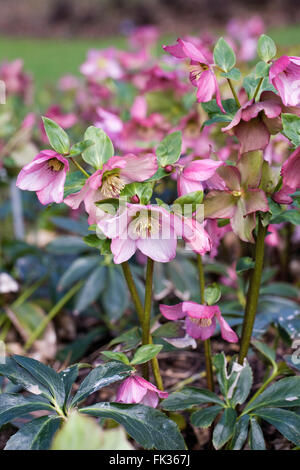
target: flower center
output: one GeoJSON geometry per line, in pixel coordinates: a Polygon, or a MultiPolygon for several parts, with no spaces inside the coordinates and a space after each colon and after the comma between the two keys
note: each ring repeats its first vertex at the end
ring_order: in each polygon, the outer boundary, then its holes
{"type": "Polygon", "coordinates": [[[209,68],[206,64],[198,63],[199,64],[195,64],[189,65],[188,69],[189,69],[191,75],[191,79],[194,80],[198,80],[200,77],[203,71],[205,71],[209,69],[209,68]]]}
{"type": "Polygon", "coordinates": [[[189,317],[190,321],[198,326],[203,327],[207,327],[211,326],[212,322],[211,318],[197,318],[189,317]]]}
{"type": "Polygon", "coordinates": [[[118,175],[114,174],[112,175],[104,176],[104,178],[102,182],[101,190],[101,194],[105,199],[108,198],[114,198],[118,197],[123,189],[124,189],[125,185],[124,181],[118,176],[118,175]]]}
{"type": "Polygon", "coordinates": [[[132,229],[134,234],[139,238],[146,238],[158,233],[160,228],[159,219],[152,214],[147,211],[144,211],[137,214],[136,218],[132,222],[132,229]]]}
{"type": "Polygon", "coordinates": [[[57,172],[61,171],[64,167],[64,163],[63,163],[59,160],[55,158],[48,160],[48,167],[52,170],[56,172],[57,172]]]}
{"type": "Polygon", "coordinates": [[[242,191],[238,190],[234,190],[233,192],[232,190],[232,195],[235,197],[240,197],[242,195],[242,191]]]}

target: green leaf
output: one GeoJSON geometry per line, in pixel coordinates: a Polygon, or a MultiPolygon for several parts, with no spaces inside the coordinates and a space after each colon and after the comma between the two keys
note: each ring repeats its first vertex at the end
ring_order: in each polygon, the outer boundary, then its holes
{"type": "Polygon", "coordinates": [[[238,378],[235,384],[233,393],[230,399],[230,403],[235,406],[238,404],[243,404],[246,400],[251,390],[253,379],[252,369],[246,361],[243,367],[238,376],[238,378]]]}
{"type": "Polygon", "coordinates": [[[219,66],[224,72],[228,73],[234,66],[236,62],[236,59],[235,54],[233,50],[225,40],[221,37],[217,42],[214,49],[213,53],[214,59],[215,64],[219,66]]]}
{"type": "Polygon", "coordinates": [[[255,73],[256,78],[259,78],[268,77],[269,71],[271,64],[268,64],[263,61],[261,61],[256,64],[255,73]]]}
{"type": "Polygon", "coordinates": [[[49,394],[55,401],[59,406],[63,406],[65,398],[65,392],[63,380],[55,370],[34,359],[18,355],[14,355],[13,358],[16,363],[32,375],[38,381],[46,388],[49,390],[49,394]]]}
{"type": "MultiPolygon", "coordinates": [[[[63,381],[65,389],[65,405],[66,405],[71,393],[72,387],[76,380],[78,376],[78,366],[79,365],[75,364],[60,372],[59,374],[63,381]]],[[[71,359],[69,355],[69,360],[71,359]]]]}
{"type": "Polygon", "coordinates": [[[241,257],[237,262],[236,267],[236,271],[237,273],[241,273],[254,268],[255,264],[254,260],[252,258],[248,257],[241,257]]]}
{"type": "Polygon", "coordinates": [[[93,126],[89,126],[84,135],[84,139],[92,141],[94,145],[88,148],[82,153],[82,157],[84,161],[93,167],[97,170],[102,168],[103,164],[109,160],[114,154],[114,148],[112,143],[110,139],[103,130],[93,126]]]}
{"type": "Polygon", "coordinates": [[[80,257],[73,262],[64,273],[59,281],[58,286],[58,290],[64,290],[71,286],[78,281],[83,278],[94,268],[99,264],[100,260],[98,255],[96,256],[80,257]]]}
{"type": "Polygon", "coordinates": [[[194,426],[198,427],[202,427],[204,428],[209,427],[217,416],[223,409],[223,407],[219,405],[213,405],[215,406],[210,406],[206,408],[195,411],[191,416],[191,422],[194,426]]]}
{"type": "Polygon", "coordinates": [[[196,191],[184,195],[176,199],[175,200],[172,206],[172,210],[176,212],[178,212],[184,216],[189,217],[197,210],[199,204],[201,204],[203,200],[203,191],[196,191]],[[177,208],[176,207],[176,206],[181,206],[177,208]]]}
{"type": "Polygon", "coordinates": [[[289,222],[295,225],[300,225],[300,212],[295,209],[290,209],[292,210],[287,210],[283,211],[280,215],[277,216],[272,218],[271,222],[274,224],[285,222],[289,222]]]}
{"type": "Polygon", "coordinates": [[[110,362],[99,366],[92,370],[88,375],[83,381],[80,386],[72,401],[71,405],[73,406],[85,399],[86,397],[102,388],[107,386],[114,382],[122,380],[130,375],[133,369],[133,368],[125,364],[118,362],[110,362]]]}
{"type": "Polygon", "coordinates": [[[122,343],[123,345],[123,350],[130,350],[134,348],[139,344],[141,340],[141,336],[140,329],[136,326],[125,332],[119,336],[110,341],[109,346],[108,344],[109,347],[122,343]]]}
{"type": "Polygon", "coordinates": [[[232,80],[239,81],[241,78],[241,74],[240,70],[236,68],[232,68],[228,73],[221,73],[221,76],[228,78],[232,80]]]}
{"type": "Polygon", "coordinates": [[[244,411],[248,412],[255,409],[255,413],[258,408],[273,407],[295,407],[300,405],[300,376],[296,377],[290,377],[284,378],[274,383],[263,392],[251,403],[247,405],[244,411]]]}
{"type": "Polygon", "coordinates": [[[90,304],[97,300],[101,293],[105,287],[105,282],[107,274],[107,268],[104,266],[98,266],[88,277],[86,282],[82,288],[79,292],[76,299],[76,303],[74,308],[76,313],[80,313],[84,311],[90,304]]]}
{"type": "Polygon", "coordinates": [[[75,157],[80,155],[87,149],[94,145],[94,142],[91,140],[84,140],[82,141],[77,143],[71,147],[70,153],[70,157],[75,157]]]}
{"type": "Polygon", "coordinates": [[[294,114],[286,113],[281,114],[283,130],[282,133],[291,141],[294,146],[294,147],[298,147],[300,144],[300,117],[294,114]]]}
{"type": "Polygon", "coordinates": [[[52,120],[46,117],[42,117],[44,128],[50,143],[53,148],[57,153],[62,154],[68,154],[70,147],[70,141],[68,136],[66,132],[56,123],[52,120]]]}
{"type": "Polygon", "coordinates": [[[147,362],[153,358],[160,352],[163,347],[164,346],[160,345],[148,344],[150,345],[145,345],[140,347],[135,353],[133,358],[131,362],[131,365],[143,364],[143,363],[147,362]]]}
{"type": "Polygon", "coordinates": [[[258,40],[258,45],[257,49],[258,55],[264,62],[268,62],[273,58],[274,58],[277,52],[276,46],[273,40],[268,36],[264,34],[262,34],[258,40]]]}
{"type": "Polygon", "coordinates": [[[255,412],[255,414],[272,425],[287,439],[295,444],[296,446],[300,446],[300,416],[292,411],[282,409],[274,408],[262,408],[255,412]]]}
{"type": "Polygon", "coordinates": [[[101,351],[101,354],[105,356],[106,358],[121,362],[125,364],[129,364],[129,360],[125,354],[121,352],[109,351],[101,351]]]}
{"type": "Polygon", "coordinates": [[[72,172],[68,172],[67,174],[65,183],[64,188],[64,198],[65,198],[71,194],[78,192],[82,189],[87,179],[82,173],[81,171],[74,171],[72,172]]]}
{"type": "Polygon", "coordinates": [[[220,300],[221,296],[221,291],[219,286],[217,283],[213,283],[212,285],[205,288],[204,295],[204,299],[208,306],[209,305],[210,306],[215,304],[220,300]]]}
{"type": "Polygon", "coordinates": [[[110,320],[118,320],[129,305],[129,298],[128,293],[127,286],[122,273],[117,268],[113,267],[109,267],[108,271],[108,275],[106,281],[105,289],[102,295],[101,301],[105,313],[109,316],[110,320]],[[117,291],[118,295],[115,295],[117,291]]]}
{"type": "Polygon", "coordinates": [[[244,415],[237,421],[231,443],[230,448],[232,450],[241,450],[246,440],[248,435],[249,419],[250,419],[249,415],[244,415]]]}
{"type": "Polygon", "coordinates": [[[161,141],[156,150],[156,153],[159,164],[162,167],[175,163],[179,158],[181,154],[182,136],[180,131],[176,131],[166,136],[162,141],[161,141]]]}
{"type": "Polygon", "coordinates": [[[189,387],[182,390],[178,392],[171,393],[168,398],[162,401],[162,407],[167,410],[172,411],[182,410],[187,409],[195,405],[200,405],[204,404],[213,403],[223,406],[225,406],[224,402],[214,393],[208,390],[196,388],[197,387],[189,387]]]}
{"type": "Polygon", "coordinates": [[[137,442],[146,449],[171,450],[184,450],[185,446],[184,441],[175,423],[166,417],[166,415],[156,409],[138,404],[128,405],[130,404],[108,403],[95,403],[97,404],[81,409],[80,411],[96,417],[110,418],[123,425],[130,436],[137,442]]]}
{"type": "Polygon", "coordinates": [[[24,397],[23,395],[18,394],[0,393],[0,429],[3,424],[8,423],[21,416],[30,412],[40,410],[49,410],[53,412],[53,409],[50,404],[43,401],[37,397],[32,396],[28,397],[24,397]]]}
{"type": "Polygon", "coordinates": [[[252,340],[252,342],[251,342],[255,348],[269,360],[273,366],[274,367],[276,367],[276,351],[263,342],[258,341],[256,340],[252,340]]]}
{"type": "Polygon", "coordinates": [[[4,450],[48,450],[51,446],[54,435],[57,431],[61,423],[62,419],[57,416],[42,416],[23,425],[20,430],[9,439],[4,450]]]}
{"type": "Polygon", "coordinates": [[[86,245],[80,237],[72,236],[62,236],[56,238],[51,242],[46,245],[46,251],[52,254],[59,255],[76,254],[88,251],[88,247],[86,245]]]}
{"type": "Polygon", "coordinates": [[[226,408],[224,411],[222,416],[220,420],[217,424],[214,430],[213,435],[213,444],[216,450],[221,448],[230,439],[233,434],[234,430],[236,424],[237,414],[235,410],[231,408],[226,408]]]}
{"type": "Polygon", "coordinates": [[[120,195],[120,197],[126,197],[128,201],[128,202],[132,202],[131,199],[134,196],[138,196],[140,204],[148,204],[152,196],[153,190],[153,184],[151,183],[141,183],[135,182],[127,185],[125,187],[122,191],[120,195]]]}
{"type": "Polygon", "coordinates": [[[264,450],[266,449],[265,444],[265,442],[262,430],[256,419],[257,418],[252,418],[251,417],[250,422],[249,444],[251,450],[264,450]]]}

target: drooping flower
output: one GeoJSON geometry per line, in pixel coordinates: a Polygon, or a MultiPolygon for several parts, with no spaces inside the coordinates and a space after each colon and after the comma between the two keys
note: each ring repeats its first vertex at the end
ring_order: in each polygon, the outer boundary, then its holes
{"type": "Polygon", "coordinates": [[[209,102],[215,94],[217,103],[221,110],[225,112],[222,104],[220,92],[216,77],[213,70],[213,60],[211,55],[206,48],[201,48],[201,49],[191,42],[183,40],[179,38],[176,44],[168,46],[163,46],[164,50],[179,59],[190,59],[190,79],[192,83],[197,89],[197,102],[209,102]]]}
{"type": "Polygon", "coordinates": [[[156,408],[158,404],[159,398],[163,399],[168,397],[168,393],[161,391],[155,386],[143,378],[137,375],[133,374],[122,382],[117,392],[116,401],[123,403],[138,403],[155,408],[156,408]]]}
{"type": "Polygon", "coordinates": [[[280,190],[273,195],[273,199],[278,203],[283,204],[292,204],[293,200],[290,195],[300,188],[300,147],[298,147],[290,156],[284,163],[281,170],[282,182],[282,186],[280,190]]]}
{"type": "Polygon", "coordinates": [[[278,92],[285,106],[298,106],[300,103],[300,57],[290,56],[285,55],[274,61],[270,68],[269,73],[269,78],[272,84],[278,92]]]}
{"type": "Polygon", "coordinates": [[[282,103],[278,102],[278,98],[273,92],[263,92],[259,102],[255,102],[254,99],[247,102],[239,108],[230,124],[222,129],[222,131],[236,136],[240,144],[240,154],[260,149],[263,150],[268,145],[271,134],[279,132],[281,128],[281,124],[280,115],[282,111],[282,103]]]}
{"type": "Polygon", "coordinates": [[[87,179],[83,188],[78,192],[70,195],[65,198],[64,202],[73,209],[77,209],[82,202],[84,202],[86,211],[89,215],[88,222],[91,224],[97,223],[97,212],[99,215],[103,212],[96,207],[95,202],[109,198],[118,198],[125,185],[132,182],[141,182],[151,177],[156,172],[158,167],[155,155],[147,154],[139,157],[133,154],[128,154],[122,157],[118,156],[111,157],[104,165],[102,169],[97,171],[87,179]]]}
{"type": "Polygon", "coordinates": [[[269,210],[268,203],[265,193],[259,186],[261,181],[263,160],[261,152],[252,152],[241,155],[242,156],[236,167],[232,166],[222,166],[216,172],[222,177],[226,185],[226,190],[213,190],[208,193],[204,201],[204,214],[205,218],[219,218],[230,219],[232,230],[244,241],[254,242],[252,232],[256,225],[256,211],[266,212],[269,210]]]}
{"type": "Polygon", "coordinates": [[[17,95],[21,97],[27,104],[31,103],[32,99],[33,89],[32,84],[32,80],[31,76],[27,74],[24,70],[24,63],[22,59],[17,59],[11,62],[3,62],[0,67],[0,80],[3,80],[5,84],[5,91],[7,96],[12,95],[17,95]]]}
{"type": "Polygon", "coordinates": [[[216,318],[218,321],[220,326],[222,338],[229,342],[237,342],[238,338],[236,334],[222,316],[218,306],[212,306],[202,305],[191,301],[187,301],[174,305],[170,306],[162,304],[159,306],[161,314],[166,318],[170,320],[177,320],[185,318],[186,331],[192,338],[197,339],[205,340],[209,338],[213,335],[216,328],[216,318]]]}
{"type": "MultiPolygon", "coordinates": [[[[194,160],[188,163],[183,167],[179,167],[177,179],[177,188],[179,196],[192,192],[199,191],[203,191],[205,185],[209,184],[208,180],[212,180],[215,174],[217,169],[225,163],[206,158],[208,159],[200,159],[194,160]]],[[[216,185],[218,189],[222,189],[224,186],[224,182],[222,185],[222,180],[217,174],[217,179],[216,184],[221,182],[221,188],[220,185],[216,185]]]]}
{"type": "Polygon", "coordinates": [[[63,202],[64,186],[67,171],[69,170],[69,163],[67,159],[53,150],[44,150],[36,156],[32,162],[23,167],[18,176],[16,184],[19,188],[24,190],[35,191],[40,202],[45,205],[54,202],[59,203],[63,202]]]}
{"type": "Polygon", "coordinates": [[[114,263],[119,264],[131,258],[138,249],[145,255],[156,261],[164,263],[172,260],[176,256],[177,238],[182,237],[187,243],[190,249],[202,254],[210,250],[210,239],[200,223],[196,220],[183,217],[169,212],[165,209],[159,206],[132,204],[127,204],[121,207],[116,214],[104,217],[98,222],[98,226],[105,236],[111,239],[111,250],[114,255],[114,263]]]}

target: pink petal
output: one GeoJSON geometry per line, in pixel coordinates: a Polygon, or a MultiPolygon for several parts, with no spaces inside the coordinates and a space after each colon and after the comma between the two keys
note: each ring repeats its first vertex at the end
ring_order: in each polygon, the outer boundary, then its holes
{"type": "Polygon", "coordinates": [[[218,306],[210,306],[199,304],[195,302],[189,301],[185,301],[182,305],[182,310],[191,317],[196,318],[213,318],[216,313],[220,311],[218,306]]]}
{"type": "Polygon", "coordinates": [[[216,314],[220,325],[221,333],[222,338],[231,343],[235,343],[238,342],[238,337],[234,331],[231,328],[224,318],[222,317],[221,312],[220,312],[216,314]]]}
{"type": "Polygon", "coordinates": [[[217,89],[215,79],[214,73],[209,69],[202,72],[199,79],[197,81],[197,101],[200,102],[207,102],[211,100],[216,92],[217,89]]]}
{"type": "Polygon", "coordinates": [[[170,306],[162,304],[159,305],[159,308],[162,315],[166,318],[170,320],[177,320],[185,317],[186,313],[182,310],[183,303],[181,303],[174,305],[170,306]]]}
{"type": "Polygon", "coordinates": [[[177,240],[176,238],[164,239],[155,239],[147,238],[145,239],[139,239],[135,242],[137,247],[141,252],[155,261],[161,262],[163,263],[168,262],[175,258],[176,254],[177,240]]]}
{"type": "Polygon", "coordinates": [[[129,239],[131,238],[125,239],[114,238],[111,243],[111,250],[114,255],[114,263],[117,264],[123,263],[132,257],[136,250],[136,244],[135,240],[129,239]]]}
{"type": "Polygon", "coordinates": [[[269,142],[270,138],[270,134],[264,123],[258,118],[255,118],[248,122],[242,121],[235,127],[234,132],[240,144],[240,152],[241,154],[260,149],[265,149],[269,142]]]}
{"type": "Polygon", "coordinates": [[[212,177],[220,166],[224,165],[225,163],[209,159],[202,159],[200,160],[195,160],[188,164],[186,166],[183,171],[183,174],[185,178],[198,181],[204,181],[212,177]]]}
{"type": "Polygon", "coordinates": [[[201,191],[203,190],[203,186],[201,182],[199,181],[193,180],[189,178],[186,178],[183,173],[178,174],[177,183],[177,187],[178,195],[180,196],[193,192],[197,191],[201,191]]]}
{"type": "Polygon", "coordinates": [[[156,172],[158,168],[157,160],[155,155],[149,153],[144,155],[139,156],[139,157],[133,154],[128,154],[123,157],[127,165],[121,170],[120,174],[127,179],[128,182],[135,182],[133,181],[141,182],[153,176],[156,172]]]}
{"type": "Polygon", "coordinates": [[[245,207],[245,211],[244,215],[247,215],[258,211],[267,212],[269,211],[268,201],[266,196],[263,190],[259,189],[248,189],[248,190],[244,197],[245,207]]]}
{"type": "Polygon", "coordinates": [[[230,192],[214,190],[208,193],[204,201],[204,215],[205,219],[210,218],[229,218],[233,217],[235,211],[236,199],[230,192]]]}
{"type": "Polygon", "coordinates": [[[215,330],[216,326],[216,322],[215,318],[212,318],[212,322],[210,326],[206,327],[202,327],[198,325],[191,320],[191,318],[187,317],[185,322],[186,326],[186,331],[188,335],[195,339],[198,339],[205,340],[212,336],[215,330]]]}

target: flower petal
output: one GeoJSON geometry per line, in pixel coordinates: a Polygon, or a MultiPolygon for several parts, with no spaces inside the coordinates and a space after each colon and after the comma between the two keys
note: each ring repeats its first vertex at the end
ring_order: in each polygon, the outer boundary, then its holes
{"type": "Polygon", "coordinates": [[[181,303],[174,305],[170,306],[162,304],[159,305],[159,308],[162,315],[166,318],[170,320],[177,320],[185,317],[186,313],[182,310],[183,303],[181,303]]]}

